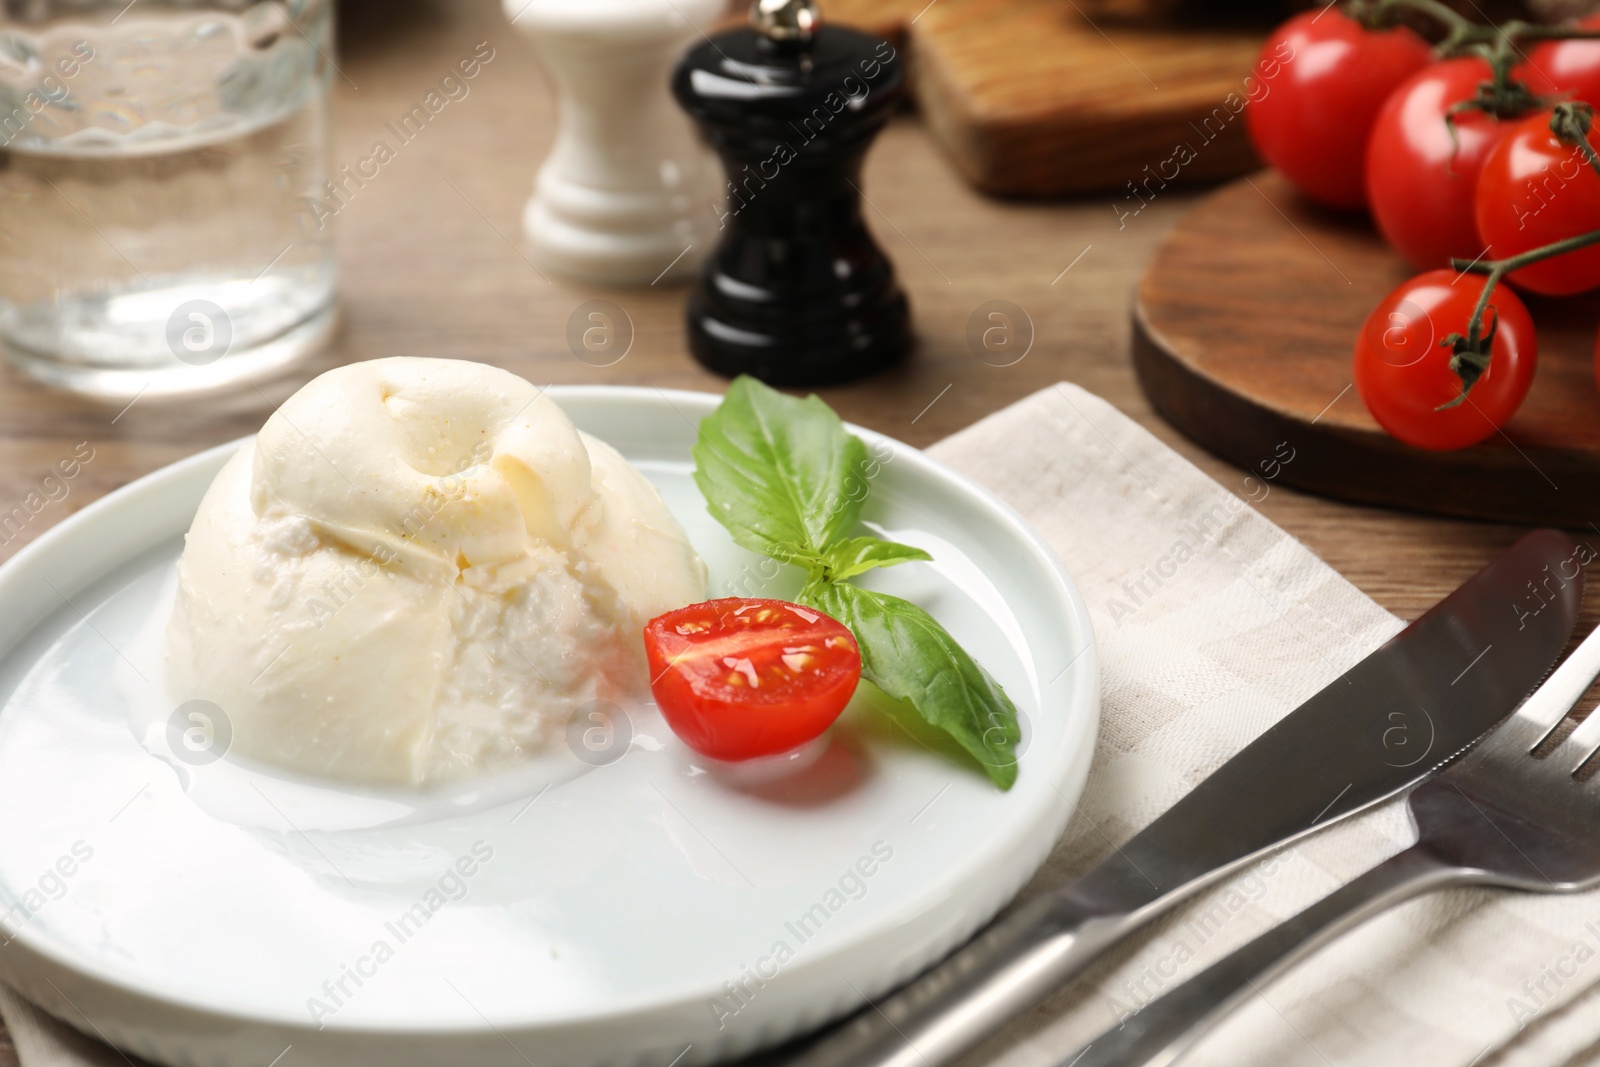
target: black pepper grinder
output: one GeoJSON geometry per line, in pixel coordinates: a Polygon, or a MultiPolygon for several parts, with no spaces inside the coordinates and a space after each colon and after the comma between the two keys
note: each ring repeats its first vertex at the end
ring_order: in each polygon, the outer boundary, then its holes
{"type": "Polygon", "coordinates": [[[890,263],[863,225],[859,177],[866,151],[903,94],[903,67],[895,48],[883,40],[843,27],[819,25],[814,0],[755,0],[748,27],[726,32],[689,50],[672,76],[675,96],[718,152],[727,171],[726,204],[718,210],[722,239],[699,276],[687,309],[688,345],[701,364],[726,377],[746,372],[774,385],[822,385],[852,380],[875,372],[899,360],[910,348],[909,310],[890,263]]]}

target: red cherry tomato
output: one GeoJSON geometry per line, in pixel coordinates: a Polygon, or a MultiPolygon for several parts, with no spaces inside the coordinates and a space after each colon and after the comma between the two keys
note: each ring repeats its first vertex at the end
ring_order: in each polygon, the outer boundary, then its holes
{"type": "Polygon", "coordinates": [[[1356,386],[1371,414],[1388,433],[1407,444],[1430,450],[1451,450],[1480,442],[1505,424],[1523,401],[1533,376],[1536,362],[1536,337],[1533,321],[1522,301],[1507,286],[1496,286],[1487,316],[1499,316],[1488,369],[1480,376],[1464,402],[1452,408],[1437,410],[1460,394],[1460,380],[1449,366],[1453,350],[1440,342],[1453,333],[1466,335],[1471,314],[1487,280],[1480,275],[1438,269],[1413,278],[1396,288],[1372,311],[1355,344],[1354,376],[1356,386]]]}
{"type": "Polygon", "coordinates": [[[1398,84],[1433,60],[1430,46],[1408,27],[1371,31],[1335,8],[1324,8],[1288,19],[1265,43],[1257,68],[1265,94],[1245,108],[1249,131],[1259,154],[1311,198],[1340,209],[1359,209],[1366,205],[1363,164],[1368,135],[1381,105],[1398,84]]]}
{"type": "Polygon", "coordinates": [[[685,743],[701,754],[725,761],[739,761],[786,752],[821,735],[837,718],[856,690],[862,667],[858,645],[846,626],[812,609],[778,600],[727,598],[691,605],[654,618],[643,631],[653,694],[668,724],[685,743]]]}
{"type": "MultiPolygon", "coordinates": [[[[1600,178],[1577,146],[1562,142],[1550,129],[1551,112],[1546,109],[1516,124],[1490,153],[1480,173],[1475,214],[1478,231],[1490,248],[1489,257],[1502,259],[1570,237],[1600,229],[1600,178]]],[[[1526,290],[1548,295],[1569,295],[1600,286],[1600,246],[1592,246],[1532,264],[1510,275],[1510,280],[1526,290]]]]}
{"type": "MultiPolygon", "coordinates": [[[[1528,66],[1537,70],[1551,82],[1557,91],[1565,97],[1600,105],[1600,39],[1549,41],[1536,46],[1529,54],[1528,66]]],[[[1585,29],[1600,30],[1600,15],[1594,15],[1579,21],[1577,25],[1585,29]]]]}
{"type": "MultiPolygon", "coordinates": [[[[1374,123],[1366,157],[1366,188],[1374,219],[1385,238],[1412,264],[1423,269],[1447,267],[1451,258],[1475,259],[1486,247],[1477,232],[1474,211],[1479,172],[1488,154],[1513,126],[1477,109],[1455,113],[1453,138],[1445,117],[1453,105],[1473,98],[1491,73],[1488,62],[1475,56],[1435,63],[1407,80],[1387,100],[1374,123]]],[[[1545,92],[1548,84],[1533,72],[1521,70],[1533,92],[1545,92]]]]}

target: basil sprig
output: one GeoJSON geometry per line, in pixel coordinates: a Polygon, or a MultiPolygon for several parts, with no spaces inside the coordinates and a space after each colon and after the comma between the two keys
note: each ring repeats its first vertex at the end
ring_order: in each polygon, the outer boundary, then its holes
{"type": "Polygon", "coordinates": [[[864,443],[846,430],[837,415],[815,395],[800,400],[786,396],[747,376],[736,379],[716,412],[702,420],[694,452],[696,482],[706,499],[710,513],[742,547],[803,568],[808,576],[798,601],[838,619],[852,631],[862,651],[864,677],[890,696],[908,703],[931,725],[947,733],[982,765],[996,785],[1008,790],[1017,778],[1015,749],[1020,737],[1016,708],[999,685],[932,616],[907,600],[852,585],[849,580],[873,569],[932,558],[924,550],[858,533],[873,466],[864,443]]]}

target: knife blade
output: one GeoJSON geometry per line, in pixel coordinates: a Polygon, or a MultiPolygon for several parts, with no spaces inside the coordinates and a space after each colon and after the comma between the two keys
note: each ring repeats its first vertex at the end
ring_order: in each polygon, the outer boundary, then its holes
{"type": "Polygon", "coordinates": [[[1557,530],[1529,533],[1444,600],[1269,729],[1083,878],[1016,905],[934,969],[821,1036],[780,1057],[789,1067],[938,1067],[955,1059],[1015,1016],[1041,1002],[1110,946],[1211,882],[1294,840],[1397,795],[1428,777],[1508,716],[1548,673],[1568,641],[1577,620],[1585,564],[1594,554],[1557,530]]]}

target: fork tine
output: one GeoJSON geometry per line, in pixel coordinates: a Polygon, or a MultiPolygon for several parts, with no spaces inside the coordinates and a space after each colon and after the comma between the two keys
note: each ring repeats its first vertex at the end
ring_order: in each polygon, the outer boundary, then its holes
{"type": "Polygon", "coordinates": [[[1589,760],[1600,747],[1600,714],[1591,714],[1572,734],[1568,736],[1548,758],[1553,761],[1560,761],[1559,765],[1575,773],[1589,760]]]}
{"type": "MultiPolygon", "coordinates": [[[[1524,703],[1511,722],[1522,724],[1515,737],[1520,742],[1526,740],[1527,751],[1537,748],[1562,721],[1581,698],[1600,672],[1600,627],[1588,635],[1573,652],[1524,703]]],[[[1593,716],[1584,726],[1595,723],[1584,736],[1593,738],[1590,748],[1600,743],[1600,716],[1593,716]]],[[[1579,738],[1576,733],[1562,744],[1563,750],[1579,738]]]]}

